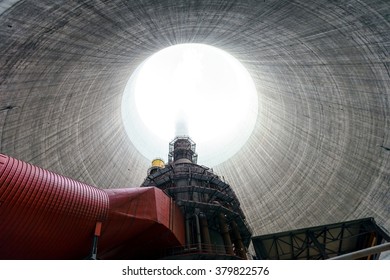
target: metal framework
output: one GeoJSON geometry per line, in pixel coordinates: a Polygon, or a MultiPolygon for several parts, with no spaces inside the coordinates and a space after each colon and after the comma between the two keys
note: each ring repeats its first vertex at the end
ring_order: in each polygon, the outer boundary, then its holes
{"type": "MultiPolygon", "coordinates": [[[[366,218],[357,220],[302,229],[260,236],[253,237],[252,240],[256,253],[258,259],[304,260],[317,259],[327,259],[380,244],[385,241],[390,242],[390,237],[386,232],[376,224],[374,218],[366,218]]],[[[379,253],[368,255],[365,259],[379,259],[379,253]]]]}
{"type": "Polygon", "coordinates": [[[247,259],[247,248],[250,244],[252,233],[236,195],[231,187],[218,176],[214,174],[212,169],[196,164],[197,156],[195,152],[195,143],[188,137],[177,137],[169,144],[169,163],[163,167],[154,169],[150,172],[141,186],[143,187],[154,186],[164,191],[180,208],[185,218],[186,245],[166,251],[164,258],[221,259],[247,259]]]}
{"type": "Polygon", "coordinates": [[[174,151],[178,149],[178,147],[174,145],[183,141],[185,144],[185,142],[189,142],[190,146],[187,148],[188,147],[183,148],[186,150],[190,150],[192,153],[191,160],[195,165],[197,162],[198,155],[196,153],[196,144],[190,137],[186,136],[177,136],[176,138],[169,143],[168,163],[172,163],[174,160],[174,151]]]}

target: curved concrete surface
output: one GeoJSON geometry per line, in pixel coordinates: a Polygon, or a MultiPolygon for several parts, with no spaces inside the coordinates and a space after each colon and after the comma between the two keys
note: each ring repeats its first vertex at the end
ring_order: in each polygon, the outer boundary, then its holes
{"type": "Polygon", "coordinates": [[[140,186],[150,163],[132,146],[122,125],[120,108],[123,90],[130,75],[142,61],[160,49],[179,43],[204,43],[223,49],[239,59],[249,71],[256,84],[260,106],[256,127],[246,145],[228,161],[215,167],[214,171],[225,178],[234,188],[255,235],[369,216],[373,216],[379,224],[390,230],[390,155],[389,78],[390,6],[387,0],[357,1],[215,1],[8,1],[0,2],[0,152],[89,184],[107,188],[118,186],[140,186]]]}

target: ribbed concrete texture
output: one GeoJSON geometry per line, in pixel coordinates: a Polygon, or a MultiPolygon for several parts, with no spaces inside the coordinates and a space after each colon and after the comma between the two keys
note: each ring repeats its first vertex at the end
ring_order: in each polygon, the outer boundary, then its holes
{"type": "Polygon", "coordinates": [[[389,92],[390,4],[388,0],[352,1],[307,1],[303,0],[227,1],[220,0],[194,1],[124,1],[9,1],[0,2],[0,152],[89,184],[103,188],[140,186],[150,163],[133,146],[123,129],[120,110],[122,94],[128,78],[142,61],[160,49],[179,43],[204,43],[223,49],[241,61],[255,81],[260,105],[256,127],[248,142],[234,157],[214,168],[235,190],[255,235],[364,217],[373,216],[379,224],[390,230],[390,137],[389,92]]]}

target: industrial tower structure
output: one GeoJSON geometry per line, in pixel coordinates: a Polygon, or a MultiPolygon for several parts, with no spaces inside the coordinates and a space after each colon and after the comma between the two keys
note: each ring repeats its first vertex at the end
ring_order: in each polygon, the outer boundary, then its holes
{"type": "Polygon", "coordinates": [[[237,198],[230,186],[213,173],[212,169],[198,165],[194,142],[188,137],[177,137],[170,144],[168,165],[159,159],[153,161],[147,177],[140,188],[129,188],[100,189],[0,153],[0,259],[248,259],[247,249],[251,240],[257,255],[249,258],[266,259],[326,259],[331,258],[378,259],[380,252],[390,250],[390,236],[371,218],[356,220],[305,228],[253,237],[237,198]]]}
{"type": "Polygon", "coordinates": [[[154,186],[164,191],[180,208],[185,218],[185,246],[174,248],[166,253],[166,258],[201,259],[247,259],[247,249],[249,245],[252,233],[248,225],[236,195],[230,186],[214,173],[212,169],[197,164],[196,144],[187,136],[177,136],[169,145],[169,160],[166,166],[161,159],[157,159],[152,162],[152,166],[148,171],[148,176],[140,187],[147,187],[154,186]]]}

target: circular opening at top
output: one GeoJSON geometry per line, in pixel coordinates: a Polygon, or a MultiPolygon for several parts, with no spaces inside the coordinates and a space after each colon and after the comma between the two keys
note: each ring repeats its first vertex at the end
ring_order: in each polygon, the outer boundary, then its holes
{"type": "Polygon", "coordinates": [[[167,159],[169,142],[177,136],[189,136],[197,145],[198,163],[212,167],[227,160],[240,150],[247,140],[252,132],[257,118],[258,102],[255,85],[249,73],[239,61],[223,50],[205,44],[179,44],[164,49],[147,58],[136,70],[130,78],[124,91],[122,103],[122,118],[127,134],[138,151],[150,160],[158,157],[167,159]]]}

